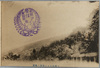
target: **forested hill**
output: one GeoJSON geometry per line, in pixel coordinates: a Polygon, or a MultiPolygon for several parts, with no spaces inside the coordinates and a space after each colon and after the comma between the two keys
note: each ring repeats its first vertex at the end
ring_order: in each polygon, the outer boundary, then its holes
{"type": "Polygon", "coordinates": [[[95,55],[97,56],[97,60],[98,60],[98,56],[99,52],[98,54],[99,42],[99,10],[98,8],[95,12],[93,18],[92,16],[92,20],[89,26],[87,27],[89,28],[84,31],[78,31],[70,35],[64,39],[62,40],[58,40],[54,41],[47,46],[41,45],[42,47],[40,49],[34,48],[30,48],[27,50],[22,51],[22,53],[15,55],[17,57],[16,59],[15,56],[14,58],[13,52],[8,53],[8,55],[6,55],[6,59],[8,56],[8,59],[17,60],[17,59],[18,58],[19,60],[51,60],[60,59],[58,60],[68,59],[74,56],[75,57],[79,57],[83,54],[84,57],[86,54],[93,53],[93,54],[89,56],[93,56],[95,55]]]}

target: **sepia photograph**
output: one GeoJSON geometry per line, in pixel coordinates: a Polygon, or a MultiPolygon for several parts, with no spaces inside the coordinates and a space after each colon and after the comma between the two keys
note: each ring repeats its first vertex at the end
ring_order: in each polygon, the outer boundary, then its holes
{"type": "Polygon", "coordinates": [[[31,66],[36,65],[41,66],[39,65],[48,66],[67,67],[99,67],[99,1],[2,1],[1,4],[1,28],[2,36],[1,43],[2,41],[1,54],[1,65],[4,66],[31,66]]]}

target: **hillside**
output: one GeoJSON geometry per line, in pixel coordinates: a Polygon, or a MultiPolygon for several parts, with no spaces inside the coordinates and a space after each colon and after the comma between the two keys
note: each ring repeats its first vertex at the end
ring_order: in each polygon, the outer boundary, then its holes
{"type": "Polygon", "coordinates": [[[94,14],[94,16],[93,16],[90,24],[87,29],[79,31],[77,31],[71,34],[70,35],[63,38],[64,37],[60,38],[62,37],[47,39],[40,41],[38,41],[38,42],[26,45],[22,50],[21,48],[21,51],[17,49],[15,51],[14,50],[10,52],[5,56],[3,57],[4,59],[17,60],[52,60],[59,59],[57,60],[72,59],[74,57],[84,57],[86,61],[87,60],[90,58],[93,58],[91,59],[92,61],[95,56],[96,58],[96,62],[98,62],[98,53],[99,55],[98,51],[99,41],[98,42],[99,38],[99,10],[97,9],[94,14]],[[15,52],[17,51],[16,55],[14,52],[15,52]]]}

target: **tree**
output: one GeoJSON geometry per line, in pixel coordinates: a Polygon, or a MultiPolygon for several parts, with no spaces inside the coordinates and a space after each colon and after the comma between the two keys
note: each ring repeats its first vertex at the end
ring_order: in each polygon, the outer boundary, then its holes
{"type": "Polygon", "coordinates": [[[89,45],[88,50],[90,52],[98,52],[99,44],[99,10],[96,10],[96,12],[93,17],[92,20],[92,22],[89,29],[90,29],[93,34],[94,31],[93,39],[90,43],[90,47],[89,45]]]}

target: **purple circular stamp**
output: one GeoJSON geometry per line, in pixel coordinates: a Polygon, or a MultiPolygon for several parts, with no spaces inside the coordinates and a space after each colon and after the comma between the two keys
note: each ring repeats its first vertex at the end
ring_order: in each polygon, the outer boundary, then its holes
{"type": "Polygon", "coordinates": [[[20,10],[14,18],[14,23],[15,27],[19,34],[23,35],[24,36],[34,36],[32,35],[37,34],[40,28],[40,18],[38,14],[34,9],[30,8],[28,8],[20,10]]]}

